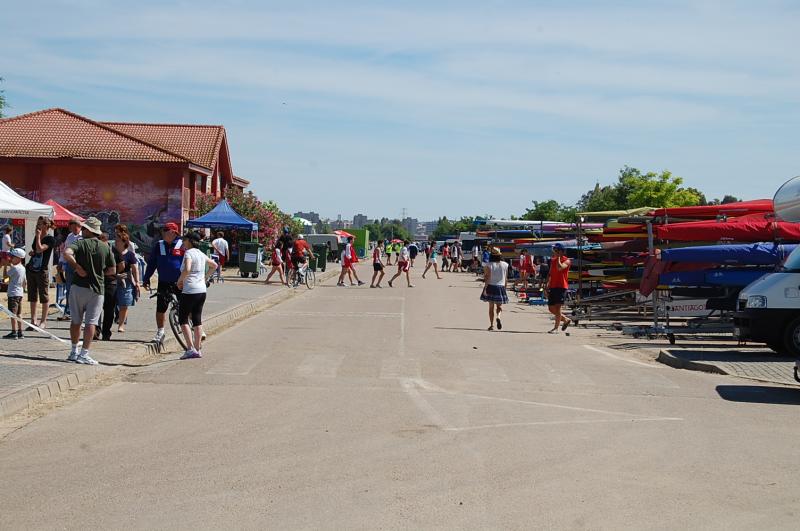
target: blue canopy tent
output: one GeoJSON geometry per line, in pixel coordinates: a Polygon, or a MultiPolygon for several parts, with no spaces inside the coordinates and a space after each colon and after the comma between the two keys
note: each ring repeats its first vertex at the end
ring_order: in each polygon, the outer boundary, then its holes
{"type": "Polygon", "coordinates": [[[238,214],[230,205],[226,199],[222,199],[211,211],[204,215],[186,222],[186,226],[192,228],[233,229],[254,231],[258,231],[258,224],[250,221],[238,214]]]}

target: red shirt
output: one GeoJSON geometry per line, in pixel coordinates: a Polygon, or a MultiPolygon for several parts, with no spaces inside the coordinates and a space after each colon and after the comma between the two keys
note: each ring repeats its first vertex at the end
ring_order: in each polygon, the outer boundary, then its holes
{"type": "Polygon", "coordinates": [[[305,250],[311,253],[311,246],[304,240],[298,240],[294,242],[293,255],[298,258],[304,257],[304,250],[305,250]]]}
{"type": "Polygon", "coordinates": [[[568,276],[571,263],[570,259],[565,256],[557,257],[554,256],[551,260],[550,267],[550,278],[548,286],[550,288],[559,288],[568,289],[568,276]],[[566,268],[561,271],[558,267],[559,262],[562,264],[567,264],[566,268]]]}

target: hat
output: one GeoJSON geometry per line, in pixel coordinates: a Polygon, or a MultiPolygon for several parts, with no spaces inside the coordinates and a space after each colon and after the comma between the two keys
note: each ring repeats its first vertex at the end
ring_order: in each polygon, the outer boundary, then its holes
{"type": "Polygon", "coordinates": [[[76,224],[80,225],[81,223],[81,221],[77,218],[71,218],[68,223],[68,225],[76,224]]]}
{"type": "Polygon", "coordinates": [[[24,259],[26,254],[24,250],[20,248],[14,248],[10,250],[10,254],[11,256],[24,259]]]}
{"type": "Polygon", "coordinates": [[[491,247],[490,252],[491,255],[496,256],[501,256],[502,254],[499,248],[495,247],[491,247]]]}
{"type": "Polygon", "coordinates": [[[565,249],[562,243],[557,243],[553,245],[552,249],[555,250],[564,251],[565,249]]]}
{"type": "Polygon", "coordinates": [[[163,226],[162,230],[167,230],[172,231],[177,233],[179,232],[179,228],[177,224],[173,222],[168,222],[163,226]]]}
{"type": "Polygon", "coordinates": [[[84,228],[97,235],[100,235],[102,232],[102,225],[100,220],[95,217],[89,217],[85,222],[81,223],[81,227],[84,228]]]}
{"type": "Polygon", "coordinates": [[[300,240],[304,240],[304,235],[301,234],[297,236],[297,239],[300,240]]]}

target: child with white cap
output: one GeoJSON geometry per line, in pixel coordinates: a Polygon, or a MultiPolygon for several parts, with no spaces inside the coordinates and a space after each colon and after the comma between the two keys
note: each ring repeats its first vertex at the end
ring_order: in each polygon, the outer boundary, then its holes
{"type": "MultiPolygon", "coordinates": [[[[18,248],[14,248],[9,251],[10,257],[10,266],[7,273],[9,278],[9,282],[7,291],[8,299],[8,303],[7,307],[10,312],[19,318],[21,314],[22,302],[24,294],[24,288],[26,276],[26,272],[22,263],[25,257],[25,253],[24,249],[18,248]]],[[[11,332],[3,337],[6,339],[23,339],[22,322],[11,318],[11,332]]]]}

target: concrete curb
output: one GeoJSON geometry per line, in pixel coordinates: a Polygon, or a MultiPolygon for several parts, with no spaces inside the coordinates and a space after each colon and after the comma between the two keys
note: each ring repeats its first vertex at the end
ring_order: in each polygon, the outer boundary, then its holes
{"type": "Polygon", "coordinates": [[[675,356],[666,349],[660,351],[656,361],[674,368],[705,372],[724,375],[731,375],[730,373],[719,367],[713,364],[687,360],[675,356]]]}
{"type": "MultiPolygon", "coordinates": [[[[101,365],[76,365],[75,370],[71,372],[0,398],[0,421],[51,399],[56,398],[94,379],[100,374],[111,375],[122,370],[118,367],[108,367],[101,365]]],[[[271,307],[309,291],[305,288],[285,288],[244,303],[209,317],[204,324],[206,335],[211,336],[228,328],[271,307]]],[[[180,346],[176,339],[171,336],[163,344],[143,343],[130,350],[130,358],[152,356],[171,351],[180,346]]],[[[338,275],[339,271],[331,268],[317,276],[318,284],[338,275]]]]}

